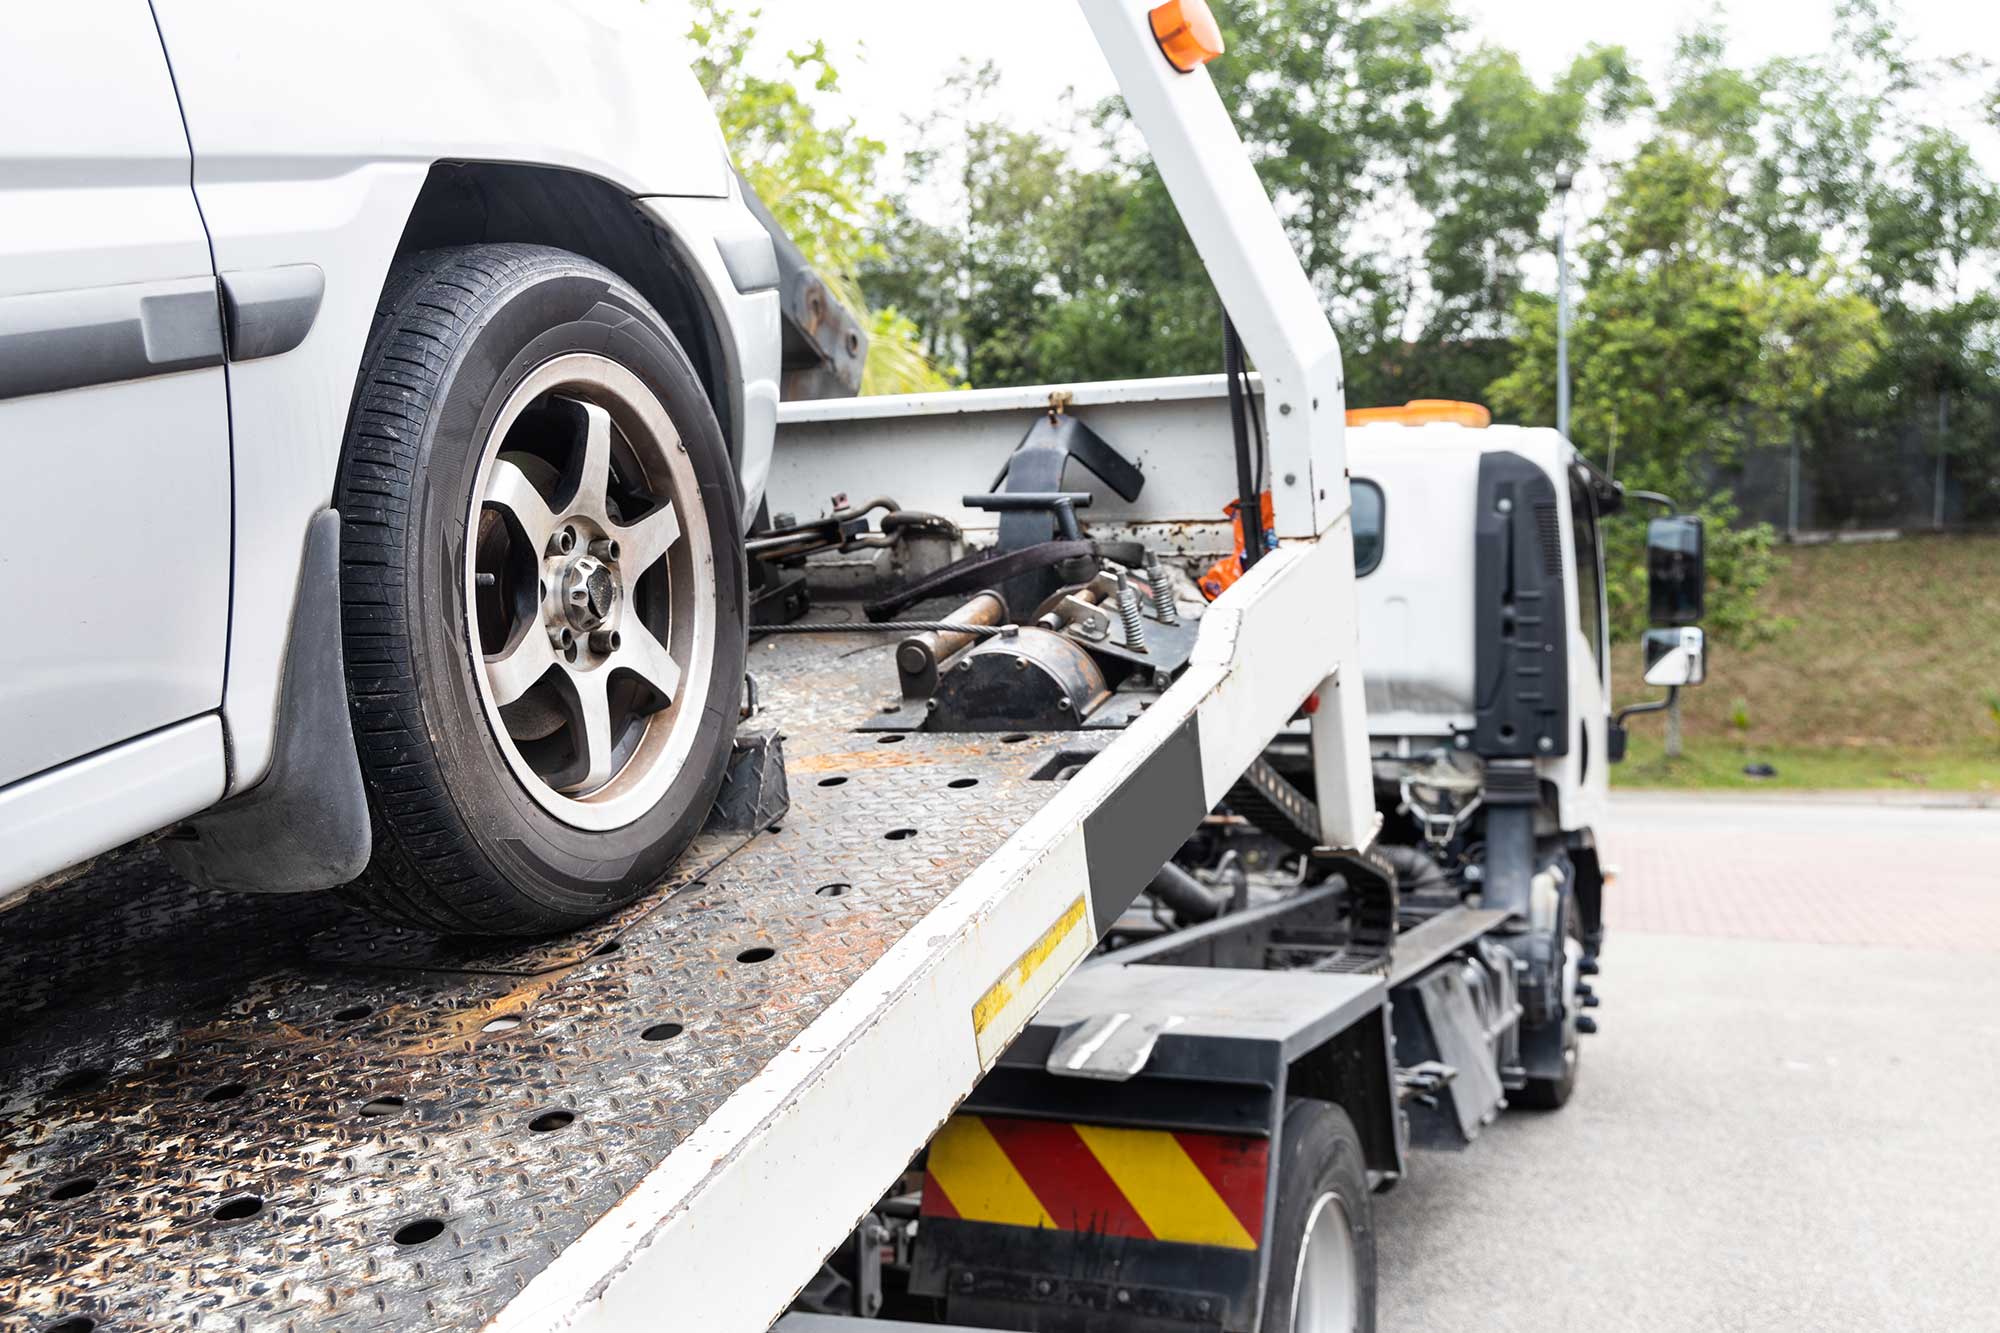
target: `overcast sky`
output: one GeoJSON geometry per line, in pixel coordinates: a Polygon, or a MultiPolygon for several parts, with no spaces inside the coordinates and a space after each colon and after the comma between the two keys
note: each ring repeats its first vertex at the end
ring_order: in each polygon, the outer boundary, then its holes
{"type": "MultiPolygon", "coordinates": [[[[846,84],[841,106],[856,116],[865,130],[897,144],[907,121],[926,113],[941,82],[963,58],[995,60],[1003,70],[1001,97],[1009,116],[1026,126],[1042,126],[1064,91],[1073,86],[1086,105],[1115,90],[1075,0],[1006,0],[998,5],[971,0],[760,0],[763,35],[779,49],[818,37],[827,39],[846,84]]],[[[1475,19],[1475,35],[1518,51],[1535,74],[1544,80],[1589,42],[1626,45],[1650,81],[1660,77],[1677,33],[1718,9],[1725,17],[1740,61],[1820,50],[1830,29],[1834,0],[1743,0],[1719,6],[1708,0],[1460,0],[1461,8],[1475,19]]],[[[1915,37],[1920,56],[1972,52],[2000,61],[2000,5],[1990,0],[1903,0],[1903,28],[1915,37]]],[[[1229,0],[1210,0],[1221,11],[1229,0]]],[[[1970,123],[1954,127],[1971,135],[1970,123]]]]}

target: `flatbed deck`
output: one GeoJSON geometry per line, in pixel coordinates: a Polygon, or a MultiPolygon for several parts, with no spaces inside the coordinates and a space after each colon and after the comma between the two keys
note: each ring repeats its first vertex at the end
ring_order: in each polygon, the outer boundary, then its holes
{"type": "Polygon", "coordinates": [[[154,1327],[403,1329],[482,1326],[629,1193],[1060,789],[1032,776],[1077,736],[862,734],[853,729],[893,691],[892,641],[880,635],[771,637],[752,646],[752,668],[766,705],[751,727],[783,732],[793,807],[779,827],[753,836],[707,832],[661,891],[606,924],[550,944],[509,947],[442,941],[378,925],[327,897],[259,898],[193,891],[144,850],[0,919],[0,944],[13,969],[0,985],[0,1067],[10,1096],[0,1116],[0,1320],[35,1327],[88,1317],[102,1330],[154,1327]]]}

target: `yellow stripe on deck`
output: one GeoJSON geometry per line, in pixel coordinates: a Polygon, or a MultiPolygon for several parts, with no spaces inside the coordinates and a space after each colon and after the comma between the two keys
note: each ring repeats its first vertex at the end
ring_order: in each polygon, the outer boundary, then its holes
{"type": "Polygon", "coordinates": [[[1157,1239],[1251,1250],[1258,1245],[1175,1137],[1170,1132],[1075,1124],[1074,1129],[1157,1239]]]}
{"type": "Polygon", "coordinates": [[[974,1006],[973,1021],[975,1034],[981,1034],[1061,946],[1068,935],[1084,921],[1085,901],[1080,895],[1045,932],[1009,968],[985,993],[974,1006]]]}
{"type": "Polygon", "coordinates": [[[975,1116],[957,1115],[950,1118],[932,1142],[926,1166],[961,1219],[1029,1227],[1055,1227],[1055,1223],[980,1118],[975,1116]]]}

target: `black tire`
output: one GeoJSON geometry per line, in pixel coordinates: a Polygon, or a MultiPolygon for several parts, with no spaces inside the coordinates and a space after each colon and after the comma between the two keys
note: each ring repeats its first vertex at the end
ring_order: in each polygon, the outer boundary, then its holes
{"type": "Polygon", "coordinates": [[[341,518],[343,637],[352,720],[370,804],[374,849],[369,868],[347,893],[371,912],[398,922],[447,933],[536,936],[577,928],[633,901],[655,886],[697,833],[718,791],[736,728],[744,664],[747,597],[737,482],[719,426],[698,378],[661,317],[611,271],[571,253],[527,244],[495,244],[424,252],[399,261],[385,286],[360,371],[335,494],[341,518]],[[532,370],[565,352],[591,352],[632,372],[665,409],[692,462],[714,551],[716,623],[713,662],[687,759],[658,803],[624,827],[591,831],[556,818],[530,795],[501,751],[483,707],[466,617],[465,542],[475,470],[497,412],[532,370]]]}
{"type": "Polygon", "coordinates": [[[1357,1131],[1344,1110],[1327,1102],[1300,1098],[1288,1106],[1280,1140],[1271,1256],[1260,1333],[1319,1333],[1329,1325],[1294,1325],[1306,1312],[1295,1309],[1300,1279],[1300,1258],[1306,1244],[1309,1224],[1326,1225],[1326,1208],[1341,1208],[1347,1221],[1355,1299],[1353,1329],[1370,1333],[1376,1328],[1376,1249],[1365,1157],[1357,1131]]]}
{"type": "MultiPolygon", "coordinates": [[[[1578,1083],[1582,1045],[1575,1020],[1581,1012],[1581,997],[1572,990],[1564,995],[1565,1014],[1561,1021],[1564,1070],[1557,1078],[1529,1078],[1521,1089],[1508,1095],[1509,1108],[1551,1113],[1562,1109],[1572,1097],[1578,1083]]],[[[1567,910],[1566,938],[1581,944],[1578,915],[1573,900],[1567,910]]]]}

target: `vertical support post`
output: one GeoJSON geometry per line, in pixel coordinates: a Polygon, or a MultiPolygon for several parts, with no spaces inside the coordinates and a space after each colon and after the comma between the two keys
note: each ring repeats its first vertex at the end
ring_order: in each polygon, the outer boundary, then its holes
{"type": "Polygon", "coordinates": [[[1557,430],[1565,439],[1569,438],[1570,411],[1571,405],[1568,347],[1568,332],[1570,319],[1567,244],[1566,205],[1573,178],[1567,170],[1558,174],[1556,182],[1558,213],[1557,255],[1558,263],[1557,387],[1557,430]]]}
{"type": "MultiPolygon", "coordinates": [[[[1371,846],[1382,821],[1375,804],[1364,685],[1359,667],[1358,625],[1352,614],[1337,621],[1336,668],[1317,688],[1318,708],[1310,717],[1310,744],[1321,845],[1334,849],[1365,851],[1371,846]]],[[[1354,589],[1351,517],[1344,515],[1321,541],[1333,547],[1322,554],[1333,557],[1334,571],[1328,585],[1354,589]]]]}
{"type": "Polygon", "coordinates": [[[1339,345],[1326,314],[1205,67],[1182,73],[1167,62],[1150,26],[1148,0],[1079,0],[1086,18],[1211,281],[1262,378],[1274,527],[1279,539],[1314,539],[1335,561],[1320,597],[1340,641],[1323,645],[1327,667],[1311,729],[1323,840],[1328,846],[1366,848],[1376,827],[1359,654],[1345,438],[1344,382],[1339,345]]]}
{"type": "Polygon", "coordinates": [[[1533,759],[1492,759],[1486,764],[1487,787],[1480,903],[1485,908],[1504,911],[1525,921],[1530,912],[1532,879],[1536,862],[1534,820],[1539,798],[1539,780],[1533,759]]]}
{"type": "Polygon", "coordinates": [[[1318,537],[1349,509],[1344,427],[1344,387],[1339,342],[1205,66],[1185,73],[1168,64],[1152,31],[1146,0],[1079,0],[1191,241],[1262,379],[1275,531],[1281,539],[1318,537]]]}
{"type": "Polygon", "coordinates": [[[1788,474],[1787,513],[1787,535],[1796,541],[1800,526],[1801,494],[1801,450],[1798,426],[1795,420],[1791,427],[1788,474]]]}
{"type": "Polygon", "coordinates": [[[1948,420],[1948,397],[1941,387],[1938,394],[1937,428],[1935,448],[1934,500],[1933,505],[1933,528],[1941,532],[1945,526],[1946,494],[1946,451],[1945,442],[1948,420]]]}
{"type": "Polygon", "coordinates": [[[1311,720],[1311,748],[1321,845],[1335,849],[1365,851],[1373,842],[1382,820],[1375,809],[1364,693],[1358,681],[1346,685],[1339,672],[1322,682],[1318,690],[1319,708],[1311,720]]]}

